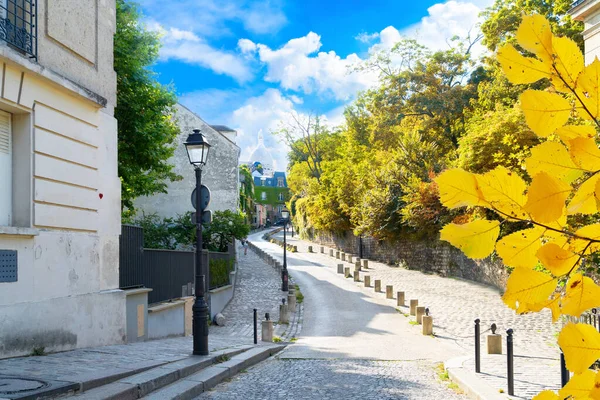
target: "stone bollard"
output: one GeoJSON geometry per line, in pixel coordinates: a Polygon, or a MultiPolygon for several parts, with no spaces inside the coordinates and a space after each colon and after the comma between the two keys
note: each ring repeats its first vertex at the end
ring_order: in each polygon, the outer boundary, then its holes
{"type": "Polygon", "coordinates": [[[289,322],[289,318],[288,305],[286,304],[281,304],[279,307],[279,323],[282,324],[288,324],[289,322]]]}
{"type": "Polygon", "coordinates": [[[336,259],[340,259],[340,252],[338,251],[336,251],[336,259]]]}
{"type": "Polygon", "coordinates": [[[341,260],[344,261],[346,260],[346,254],[342,252],[341,255],[341,260]]]}
{"type": "Polygon", "coordinates": [[[399,291],[397,293],[397,306],[405,306],[405,292],[399,291]]]}
{"type": "Polygon", "coordinates": [[[358,271],[355,271],[354,274],[354,282],[360,282],[360,275],[358,271]]]}
{"type": "Polygon", "coordinates": [[[422,324],[422,317],[424,316],[425,312],[425,307],[423,306],[417,306],[416,309],[416,320],[418,324],[422,324]]]}
{"type": "Polygon", "coordinates": [[[375,292],[381,292],[381,280],[375,280],[374,283],[374,288],[375,292]]]}
{"type": "Polygon", "coordinates": [[[502,336],[499,334],[491,334],[487,336],[487,346],[488,354],[502,354],[502,336]]]}
{"type": "Polygon", "coordinates": [[[361,272],[359,271],[361,271],[361,267],[359,263],[356,263],[355,266],[354,270],[357,271],[361,272]]]}
{"type": "Polygon", "coordinates": [[[361,260],[363,261],[363,267],[366,269],[368,269],[368,260],[366,259],[361,260]]]}
{"type": "Polygon", "coordinates": [[[424,335],[432,335],[433,333],[433,324],[432,317],[428,315],[424,315],[422,318],[423,334],[424,335]]]}
{"type": "Polygon", "coordinates": [[[221,313],[217,313],[214,318],[214,321],[217,326],[225,326],[226,321],[224,315],[221,313]]]}
{"type": "Polygon", "coordinates": [[[353,257],[352,255],[348,255],[347,259],[348,257],[347,261],[352,264],[353,262],[353,257]]]}
{"type": "Polygon", "coordinates": [[[312,246],[308,246],[308,253],[312,253],[313,251],[313,247],[312,246]]]}
{"type": "Polygon", "coordinates": [[[364,278],[364,286],[366,287],[370,287],[370,277],[369,275],[365,275],[364,278]]]}
{"type": "Polygon", "coordinates": [[[334,250],[332,249],[330,249],[329,252],[330,257],[334,257],[334,250]]]}
{"type": "Polygon", "coordinates": [[[415,316],[416,314],[416,308],[418,305],[418,299],[411,299],[410,302],[410,314],[411,316],[415,316]]]}
{"type": "Polygon", "coordinates": [[[291,313],[295,312],[296,304],[296,298],[295,294],[290,293],[288,296],[288,309],[291,313]]]}
{"type": "Polygon", "coordinates": [[[338,264],[337,267],[337,271],[339,274],[343,274],[344,272],[344,265],[342,264],[338,264]]]}
{"type": "Polygon", "coordinates": [[[393,285],[387,285],[386,288],[386,298],[389,299],[393,299],[393,285]]]}
{"type": "Polygon", "coordinates": [[[273,340],[273,333],[274,331],[273,326],[273,322],[269,320],[264,320],[266,321],[262,321],[262,332],[261,336],[262,336],[261,340],[264,342],[272,342],[273,340]]]}
{"type": "Polygon", "coordinates": [[[325,250],[323,246],[320,247],[320,251],[323,255],[325,252],[325,250]]]}
{"type": "Polygon", "coordinates": [[[353,277],[352,276],[350,273],[350,269],[349,267],[345,267],[344,270],[344,276],[347,278],[353,277]]]}

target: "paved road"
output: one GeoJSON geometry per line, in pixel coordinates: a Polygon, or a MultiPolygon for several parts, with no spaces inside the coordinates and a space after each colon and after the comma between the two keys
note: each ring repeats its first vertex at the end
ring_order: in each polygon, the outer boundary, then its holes
{"type": "MultiPolygon", "coordinates": [[[[352,280],[343,279],[332,270],[314,263],[312,256],[300,253],[294,254],[288,253],[288,266],[291,274],[305,296],[303,328],[296,343],[290,346],[276,357],[250,369],[246,372],[202,395],[197,399],[272,399],[283,398],[306,399],[464,399],[463,395],[458,394],[437,378],[434,366],[438,363],[461,353],[460,348],[451,342],[421,335],[418,328],[408,324],[405,316],[395,310],[388,300],[366,296],[352,280]]],[[[257,234],[250,237],[251,241],[273,255],[281,256],[281,247],[265,242],[257,234]]]]}

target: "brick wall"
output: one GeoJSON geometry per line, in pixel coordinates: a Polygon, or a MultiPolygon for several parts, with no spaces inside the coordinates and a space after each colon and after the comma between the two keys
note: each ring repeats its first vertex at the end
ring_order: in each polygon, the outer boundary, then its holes
{"type": "MultiPolygon", "coordinates": [[[[370,237],[364,237],[362,241],[363,253],[364,258],[385,262],[389,264],[440,275],[458,277],[492,285],[501,289],[505,287],[508,274],[504,265],[496,255],[483,260],[472,260],[468,258],[459,250],[444,242],[438,240],[422,241],[404,240],[393,243],[383,242],[370,237]]],[[[326,246],[337,248],[348,253],[359,255],[359,238],[349,233],[342,235],[322,232],[312,233],[311,240],[326,246]]]]}

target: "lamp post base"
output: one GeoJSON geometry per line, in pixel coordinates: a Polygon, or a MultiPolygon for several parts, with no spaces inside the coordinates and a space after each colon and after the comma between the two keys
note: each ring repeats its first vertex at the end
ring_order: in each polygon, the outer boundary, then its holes
{"type": "Polygon", "coordinates": [[[282,291],[289,291],[289,287],[288,282],[289,278],[287,268],[286,269],[284,265],[284,269],[282,271],[282,291]]]}
{"type": "Polygon", "coordinates": [[[208,307],[206,301],[202,298],[197,297],[193,306],[192,305],[193,325],[193,355],[209,355],[208,340],[209,329],[208,324],[208,307]]]}

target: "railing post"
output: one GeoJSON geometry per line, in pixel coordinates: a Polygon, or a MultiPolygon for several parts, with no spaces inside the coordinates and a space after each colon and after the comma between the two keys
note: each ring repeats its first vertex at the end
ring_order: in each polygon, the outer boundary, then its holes
{"type": "Polygon", "coordinates": [[[475,322],[475,369],[476,373],[480,373],[481,362],[480,357],[480,319],[477,319],[473,322],[475,322]]]}
{"type": "Polygon", "coordinates": [[[561,386],[563,387],[568,383],[570,379],[570,375],[569,372],[566,367],[566,364],[565,360],[564,355],[561,351],[560,357],[561,375],[561,386]]]}
{"type": "Polygon", "coordinates": [[[514,365],[513,342],[513,330],[511,329],[506,330],[507,336],[507,369],[508,389],[508,393],[510,396],[514,396],[514,365]]]}
{"type": "Polygon", "coordinates": [[[253,309],[254,327],[254,344],[256,344],[258,343],[257,336],[257,309],[255,308],[253,309]]]}

